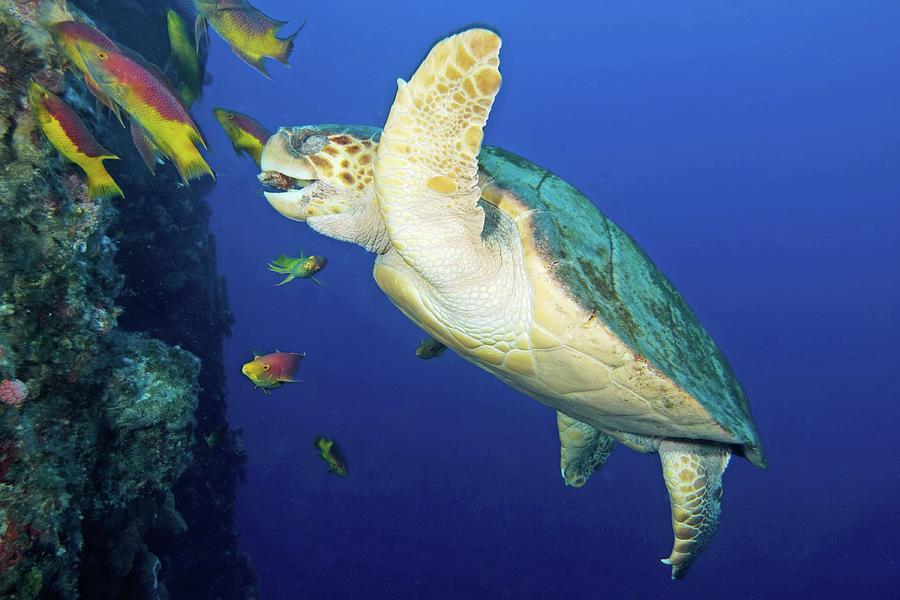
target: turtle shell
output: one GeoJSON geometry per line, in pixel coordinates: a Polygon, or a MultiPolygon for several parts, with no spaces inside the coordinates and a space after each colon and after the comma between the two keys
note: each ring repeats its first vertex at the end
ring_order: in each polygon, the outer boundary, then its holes
{"type": "Polygon", "coordinates": [[[640,355],[699,403],[718,423],[744,445],[745,456],[757,465],[764,466],[765,460],[744,391],[723,354],[702,326],[686,301],[630,236],[607,218],[578,190],[552,173],[519,156],[498,148],[484,146],[478,158],[481,173],[494,186],[508,190],[530,209],[534,245],[547,263],[554,265],[553,277],[581,307],[594,314],[632,350],[640,355]]]}
{"type": "MultiPolygon", "coordinates": [[[[551,172],[515,154],[496,147],[483,146],[478,158],[481,176],[493,186],[507,190],[530,209],[531,235],[546,264],[552,264],[554,280],[585,311],[594,314],[627,346],[699,403],[714,421],[742,444],[745,455],[755,464],[765,467],[765,460],[744,391],[723,354],[702,326],[685,300],[629,235],[603,215],[591,201],[575,188],[551,172]]],[[[358,138],[379,141],[381,127],[334,125],[318,126],[330,134],[346,133],[358,138]]]]}

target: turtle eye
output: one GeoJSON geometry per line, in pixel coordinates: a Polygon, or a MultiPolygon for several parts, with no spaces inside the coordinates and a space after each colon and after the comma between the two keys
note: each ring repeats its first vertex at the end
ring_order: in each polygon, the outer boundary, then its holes
{"type": "Polygon", "coordinates": [[[318,153],[328,144],[328,140],[326,136],[314,130],[306,129],[296,128],[292,130],[284,130],[288,147],[292,154],[296,156],[303,155],[310,155],[318,153]]]}
{"type": "Polygon", "coordinates": [[[265,371],[269,371],[271,367],[271,365],[269,364],[264,364],[263,366],[263,370],[265,371]]]}

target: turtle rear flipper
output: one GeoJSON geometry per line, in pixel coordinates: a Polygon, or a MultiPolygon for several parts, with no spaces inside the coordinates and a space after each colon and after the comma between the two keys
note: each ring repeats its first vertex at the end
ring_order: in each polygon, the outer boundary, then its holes
{"type": "Polygon", "coordinates": [[[658,450],[661,459],[666,486],[669,492],[672,515],[672,526],[675,537],[672,552],[662,562],[672,567],[672,580],[684,577],[696,556],[704,549],[718,526],[721,509],[720,504],[723,491],[722,477],[731,457],[731,450],[726,445],[684,442],[666,439],[661,441],[658,450]]]}
{"type": "Polygon", "coordinates": [[[615,442],[613,438],[592,426],[557,411],[557,421],[560,443],[560,466],[561,474],[567,486],[576,487],[582,487],[593,473],[604,465],[613,449],[615,442]]]}

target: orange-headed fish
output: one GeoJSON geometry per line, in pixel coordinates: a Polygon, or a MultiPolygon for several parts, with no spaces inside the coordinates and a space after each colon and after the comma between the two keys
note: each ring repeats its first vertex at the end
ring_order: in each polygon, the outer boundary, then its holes
{"type": "Polygon", "coordinates": [[[286,65],[293,48],[294,39],[302,27],[288,37],[281,39],[276,36],[276,32],[288,22],[269,18],[245,0],[194,0],[197,16],[195,26],[195,36],[198,46],[201,36],[206,34],[208,23],[227,42],[235,54],[245,62],[258,70],[265,76],[269,76],[264,63],[263,58],[272,58],[286,65]]]}
{"type": "Polygon", "coordinates": [[[118,158],[99,144],[73,109],[56,96],[37,83],[31,82],[28,92],[29,103],[41,129],[52,144],[64,157],[78,165],[86,173],[88,197],[92,199],[98,199],[116,196],[125,197],[122,191],[106,170],[102,160],[118,158]]]}
{"type": "Polygon", "coordinates": [[[118,107],[115,103],[100,87],[89,72],[85,63],[77,49],[77,41],[83,40],[93,43],[99,48],[110,51],[118,51],[117,45],[99,30],[89,25],[71,20],[64,20],[47,26],[47,30],[62,54],[67,60],[83,77],[87,87],[100,103],[107,107],[117,118],[122,124],[122,118],[118,107]]]}
{"type": "Polygon", "coordinates": [[[315,448],[319,451],[319,455],[329,466],[329,472],[342,476],[348,476],[348,467],[346,459],[336,441],[327,439],[322,436],[316,436],[314,443],[315,448]]]}
{"type": "Polygon", "coordinates": [[[271,135],[267,129],[251,117],[241,113],[220,108],[215,108],[213,112],[216,118],[225,131],[233,146],[236,153],[240,155],[242,151],[252,157],[259,168],[262,150],[271,135]]]}
{"type": "Polygon", "coordinates": [[[292,383],[298,381],[295,377],[302,359],[306,356],[305,353],[292,353],[275,351],[277,352],[264,355],[260,355],[254,352],[254,358],[243,365],[242,372],[256,387],[261,389],[266,393],[271,389],[279,387],[285,383],[292,383]]]}
{"type": "Polygon", "coordinates": [[[89,72],[104,92],[125,110],[131,117],[139,123],[156,149],[174,162],[178,171],[185,183],[204,175],[214,176],[212,171],[196,147],[195,142],[207,147],[203,139],[189,114],[169,82],[140,62],[120,51],[109,50],[87,40],[78,40],[76,46],[89,72]]]}

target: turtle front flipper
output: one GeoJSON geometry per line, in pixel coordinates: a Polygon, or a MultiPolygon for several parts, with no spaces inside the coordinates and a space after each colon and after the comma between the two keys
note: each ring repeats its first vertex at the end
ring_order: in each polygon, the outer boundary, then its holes
{"type": "Polygon", "coordinates": [[[481,262],[480,247],[485,218],[484,211],[479,205],[478,170],[477,158],[490,108],[500,87],[499,59],[500,39],[495,33],[482,29],[473,29],[447,38],[436,44],[409,82],[398,81],[398,91],[378,146],[375,167],[375,191],[391,241],[404,260],[424,277],[439,285],[449,270],[442,267],[448,260],[458,265],[476,265],[481,262]]]}
{"type": "Polygon", "coordinates": [[[658,452],[661,459],[666,486],[669,492],[672,515],[672,525],[675,538],[673,549],[669,557],[661,561],[672,566],[672,579],[678,579],[684,576],[695,558],[705,547],[717,528],[721,509],[720,504],[723,492],[722,476],[731,456],[731,450],[725,445],[685,442],[665,439],[660,442],[658,452]]]}
{"type": "Polygon", "coordinates": [[[614,439],[596,428],[557,411],[557,421],[560,444],[560,468],[562,476],[567,486],[576,487],[582,487],[587,482],[588,478],[606,462],[614,447],[614,439]]]}

